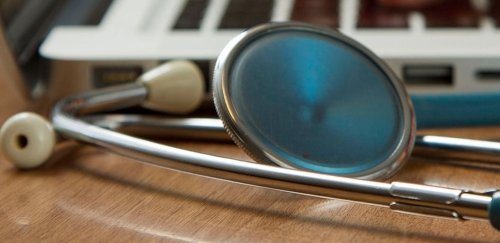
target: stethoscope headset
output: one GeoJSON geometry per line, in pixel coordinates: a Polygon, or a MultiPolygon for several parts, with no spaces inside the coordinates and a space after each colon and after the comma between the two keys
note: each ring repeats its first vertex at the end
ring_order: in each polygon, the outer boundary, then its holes
{"type": "MultiPolygon", "coordinates": [[[[488,219],[496,229],[500,231],[500,192],[477,193],[464,190],[398,182],[388,183],[364,180],[386,178],[395,173],[411,154],[416,139],[415,117],[411,102],[403,85],[384,62],[360,44],[336,31],[298,23],[275,23],[255,27],[234,38],[224,49],[218,58],[213,75],[213,93],[216,110],[228,133],[235,143],[260,164],[204,154],[155,143],[118,132],[120,125],[111,117],[91,118],[91,114],[138,105],[164,112],[183,114],[191,112],[200,104],[205,90],[203,77],[196,65],[187,61],[172,61],[150,71],[141,76],[136,83],[93,91],[65,98],[56,104],[52,113],[52,126],[43,118],[33,113],[22,113],[14,116],[3,125],[0,136],[3,153],[17,168],[28,169],[38,167],[48,159],[59,137],[96,145],[125,156],[170,169],[242,183],[327,198],[337,198],[385,206],[398,211],[460,219],[488,219]]],[[[448,147],[452,144],[461,148],[482,151],[498,145],[483,142],[481,146],[469,145],[468,140],[448,138],[447,142],[432,141],[426,144],[448,147]]],[[[147,121],[140,116],[127,122],[131,123],[147,121]]],[[[178,128],[190,125],[183,122],[178,128]]],[[[161,123],[154,128],[161,129],[161,123]]]]}

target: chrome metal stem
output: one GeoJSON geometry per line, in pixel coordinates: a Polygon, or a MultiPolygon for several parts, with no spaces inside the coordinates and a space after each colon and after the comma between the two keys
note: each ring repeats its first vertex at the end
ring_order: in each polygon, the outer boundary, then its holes
{"type": "Polygon", "coordinates": [[[185,118],[158,116],[146,115],[116,114],[107,114],[105,115],[94,115],[81,117],[83,120],[98,126],[120,132],[137,136],[152,138],[174,138],[201,139],[213,141],[232,141],[225,131],[222,121],[214,118],[185,118]]]}
{"type": "MultiPolygon", "coordinates": [[[[98,126],[129,134],[147,137],[158,138],[179,138],[200,139],[220,141],[232,141],[227,134],[222,123],[219,119],[211,118],[169,118],[156,116],[138,115],[96,115],[83,117],[83,119],[98,126]]],[[[462,164],[483,168],[496,168],[500,166],[500,143],[489,141],[438,136],[424,135],[426,136],[417,136],[414,152],[417,156],[439,158],[468,160],[462,164]]]]}
{"type": "Polygon", "coordinates": [[[55,106],[52,119],[55,130],[63,136],[84,142],[101,146],[112,151],[144,162],[179,171],[230,181],[319,197],[344,199],[389,207],[395,210],[434,216],[441,216],[459,219],[487,219],[488,215],[487,209],[491,199],[490,195],[467,192],[461,190],[397,182],[387,183],[361,180],[283,168],[220,157],[189,151],[144,140],[99,127],[79,119],[77,115],[85,111],[97,111],[113,109],[116,103],[108,94],[114,94],[116,99],[129,104],[139,101],[145,97],[142,93],[140,85],[132,88],[119,91],[111,89],[105,91],[91,92],[75,97],[70,97],[61,101],[55,106]],[[127,95],[133,93],[138,95],[127,95]]]}
{"type": "Polygon", "coordinates": [[[469,139],[426,135],[416,137],[416,148],[413,153],[418,156],[442,159],[446,161],[452,161],[460,164],[488,169],[500,169],[500,142],[469,139]]]}
{"type": "Polygon", "coordinates": [[[140,104],[146,100],[147,96],[147,89],[142,85],[138,83],[133,83],[122,85],[92,91],[92,95],[78,95],[71,97],[65,98],[65,109],[68,111],[79,111],[75,114],[81,115],[104,111],[121,109],[140,104]]]}
{"type": "Polygon", "coordinates": [[[424,135],[426,136],[417,136],[416,144],[423,147],[427,147],[445,149],[461,150],[465,150],[473,152],[484,153],[493,153],[500,154],[500,143],[498,142],[486,141],[470,139],[457,138],[438,136],[424,135]]]}

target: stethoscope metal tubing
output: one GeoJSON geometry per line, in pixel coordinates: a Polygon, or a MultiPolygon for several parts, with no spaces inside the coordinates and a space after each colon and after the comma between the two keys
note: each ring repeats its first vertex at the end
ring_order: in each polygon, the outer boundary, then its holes
{"type": "Polygon", "coordinates": [[[225,130],[221,120],[214,118],[189,118],[169,117],[169,118],[152,115],[122,114],[103,114],[99,115],[82,116],[82,119],[97,126],[136,136],[161,139],[177,138],[190,139],[195,139],[226,142],[232,142],[225,130]]]}
{"type": "Polygon", "coordinates": [[[456,138],[439,136],[424,135],[422,136],[418,136],[416,140],[417,145],[422,147],[442,149],[459,150],[469,151],[473,152],[482,153],[500,153],[500,143],[498,142],[477,140],[471,139],[456,138]]]}
{"type": "Polygon", "coordinates": [[[179,171],[241,183],[319,197],[343,199],[390,207],[395,210],[434,216],[441,216],[459,219],[488,219],[488,208],[492,197],[486,194],[467,192],[461,190],[398,182],[388,183],[360,180],[259,164],[214,156],[181,149],[144,140],[99,127],[79,119],[77,115],[106,110],[112,110],[116,104],[123,108],[123,104],[131,105],[141,103],[147,96],[147,90],[140,85],[131,85],[126,87],[108,89],[103,91],[92,91],[82,95],[67,98],[59,102],[53,110],[52,120],[55,130],[64,137],[76,139],[80,141],[101,146],[109,150],[138,160],[147,163],[179,171]]]}
{"type": "MultiPolygon", "coordinates": [[[[96,115],[83,117],[83,119],[95,125],[128,134],[154,138],[178,138],[197,139],[217,141],[232,141],[224,129],[223,124],[219,119],[211,118],[169,118],[147,115],[117,114],[108,114],[104,115],[96,115]]],[[[428,156],[452,159],[460,159],[467,160],[466,164],[480,168],[495,168],[500,166],[500,160],[498,156],[500,153],[500,143],[496,142],[440,136],[424,135],[416,136],[416,148],[413,153],[419,156],[429,157],[428,156]],[[443,154],[443,150],[448,151],[443,154]],[[470,158],[482,158],[480,159],[472,159],[470,158]]]]}
{"type": "Polygon", "coordinates": [[[93,91],[93,95],[66,99],[67,106],[65,106],[66,110],[78,110],[78,114],[81,115],[110,110],[114,110],[128,107],[140,104],[146,100],[148,93],[145,87],[138,83],[130,83],[132,84],[119,85],[112,87],[97,90],[93,91]],[[77,103],[84,101],[85,105],[77,103]]]}

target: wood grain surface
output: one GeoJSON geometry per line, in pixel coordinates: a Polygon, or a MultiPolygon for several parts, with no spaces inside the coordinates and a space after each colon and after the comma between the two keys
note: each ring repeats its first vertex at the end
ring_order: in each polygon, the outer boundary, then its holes
{"type": "MultiPolygon", "coordinates": [[[[0,161],[0,238],[2,242],[52,242],[89,241],[116,242],[133,241],[290,242],[500,242],[500,233],[496,231],[485,221],[457,221],[397,213],[385,208],[345,201],[324,199],[238,184],[171,171],[140,163],[91,147],[71,142],[59,145],[55,155],[47,166],[34,171],[18,171],[1,155],[0,161]]],[[[480,190],[500,188],[500,171],[496,169],[482,169],[451,163],[439,163],[435,160],[412,158],[401,172],[390,180],[480,190]]],[[[0,123],[16,112],[33,109],[33,104],[25,101],[7,75],[1,75],[0,80],[0,123]]],[[[244,159],[249,158],[233,144],[178,141],[167,141],[168,144],[207,153],[244,159]]],[[[500,127],[420,131],[438,134],[492,139],[500,138],[500,127]]]]}

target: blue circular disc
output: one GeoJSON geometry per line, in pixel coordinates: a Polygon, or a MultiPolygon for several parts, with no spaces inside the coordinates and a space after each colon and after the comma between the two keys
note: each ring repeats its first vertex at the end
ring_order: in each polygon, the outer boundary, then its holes
{"type": "Polygon", "coordinates": [[[393,174],[410,155],[415,137],[415,118],[411,103],[403,85],[390,69],[374,54],[355,41],[335,31],[295,22],[266,24],[252,28],[236,37],[221,52],[214,70],[214,99],[216,108],[232,139],[257,161],[270,162],[283,166],[366,179],[385,178],[393,174]]]}
{"type": "Polygon", "coordinates": [[[265,147],[272,157],[292,166],[325,173],[342,174],[358,174],[375,167],[386,160],[396,149],[402,135],[402,108],[400,98],[385,72],[368,57],[354,47],[341,40],[310,32],[289,30],[260,36],[247,44],[235,57],[229,70],[229,89],[234,108],[241,123],[245,125],[246,135],[252,138],[259,147],[265,147]]]}

